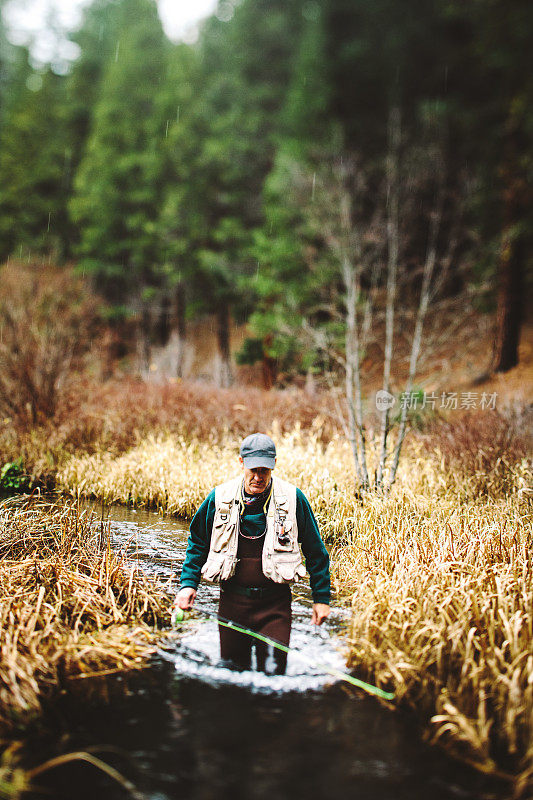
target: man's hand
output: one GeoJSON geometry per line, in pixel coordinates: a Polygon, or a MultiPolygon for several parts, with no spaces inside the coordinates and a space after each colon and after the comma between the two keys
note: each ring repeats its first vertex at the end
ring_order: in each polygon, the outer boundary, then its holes
{"type": "Polygon", "coordinates": [[[185,611],[192,609],[194,602],[197,593],[196,590],[190,587],[183,587],[177,594],[174,603],[174,607],[177,607],[185,611]]]}
{"type": "Polygon", "coordinates": [[[326,619],[330,612],[330,606],[326,604],[322,603],[313,603],[312,620],[312,624],[319,625],[326,619]]]}

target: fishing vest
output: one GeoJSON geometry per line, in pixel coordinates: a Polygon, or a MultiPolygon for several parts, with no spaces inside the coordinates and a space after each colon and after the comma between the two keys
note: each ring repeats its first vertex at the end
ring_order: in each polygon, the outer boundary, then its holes
{"type": "MultiPolygon", "coordinates": [[[[305,568],[302,561],[298,541],[298,532],[296,516],[296,486],[274,476],[272,494],[266,513],[266,530],[262,553],[262,569],[265,576],[277,583],[290,583],[305,575],[305,568]],[[278,534],[287,534],[288,541],[280,544],[278,534]]],[[[240,502],[243,478],[239,476],[215,488],[215,513],[208,556],[202,570],[202,575],[207,581],[214,582],[226,581],[234,575],[236,569],[240,522],[240,502]]]]}

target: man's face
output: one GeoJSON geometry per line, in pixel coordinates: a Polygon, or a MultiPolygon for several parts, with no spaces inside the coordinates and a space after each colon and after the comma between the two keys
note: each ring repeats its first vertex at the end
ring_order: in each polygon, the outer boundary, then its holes
{"type": "Polygon", "coordinates": [[[243,467],[244,473],[244,487],[246,492],[253,495],[255,494],[259,495],[269,484],[271,477],[272,469],[265,467],[259,467],[251,469],[245,467],[241,456],[240,461],[243,467]]]}

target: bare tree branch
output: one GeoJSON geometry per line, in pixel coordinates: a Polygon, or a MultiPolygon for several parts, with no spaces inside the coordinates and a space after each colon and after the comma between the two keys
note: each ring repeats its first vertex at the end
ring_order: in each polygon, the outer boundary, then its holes
{"type": "MultiPolygon", "coordinates": [[[[396,293],[396,280],[398,264],[399,244],[399,152],[401,136],[401,123],[399,107],[393,107],[390,114],[389,127],[389,152],[387,170],[388,182],[388,220],[387,229],[388,251],[387,283],[386,324],[383,376],[383,391],[390,394],[390,377],[393,347],[394,325],[394,316],[396,293]]],[[[381,487],[383,482],[389,425],[390,405],[386,403],[381,413],[379,461],[376,476],[376,486],[381,487]]]]}
{"type": "Polygon", "coordinates": [[[421,343],[423,326],[430,298],[430,287],[436,261],[437,251],[437,238],[441,223],[444,199],[443,180],[443,168],[441,160],[438,171],[438,183],[436,191],[436,206],[431,216],[427,250],[424,264],[422,285],[416,319],[411,351],[408,377],[405,389],[404,400],[401,411],[401,416],[396,445],[394,451],[393,459],[387,482],[387,492],[391,488],[395,480],[399,462],[401,450],[406,432],[407,414],[410,396],[414,380],[421,343]]]}

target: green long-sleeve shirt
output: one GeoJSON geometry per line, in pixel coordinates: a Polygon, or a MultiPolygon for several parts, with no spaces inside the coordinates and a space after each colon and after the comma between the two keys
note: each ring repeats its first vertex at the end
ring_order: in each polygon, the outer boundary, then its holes
{"type": "MultiPolygon", "coordinates": [[[[300,489],[296,489],[296,515],[298,531],[298,538],[310,578],[310,584],[314,602],[330,604],[330,590],[329,556],[319,533],[317,522],[307,499],[300,489]]],[[[181,574],[180,586],[196,589],[200,581],[202,565],[206,562],[210,547],[211,535],[215,513],[215,490],[213,489],[201,505],[191,521],[187,550],[181,574]]],[[[241,517],[241,532],[247,536],[258,536],[265,530],[266,518],[264,511],[260,513],[247,513],[246,507],[241,517]]]]}

